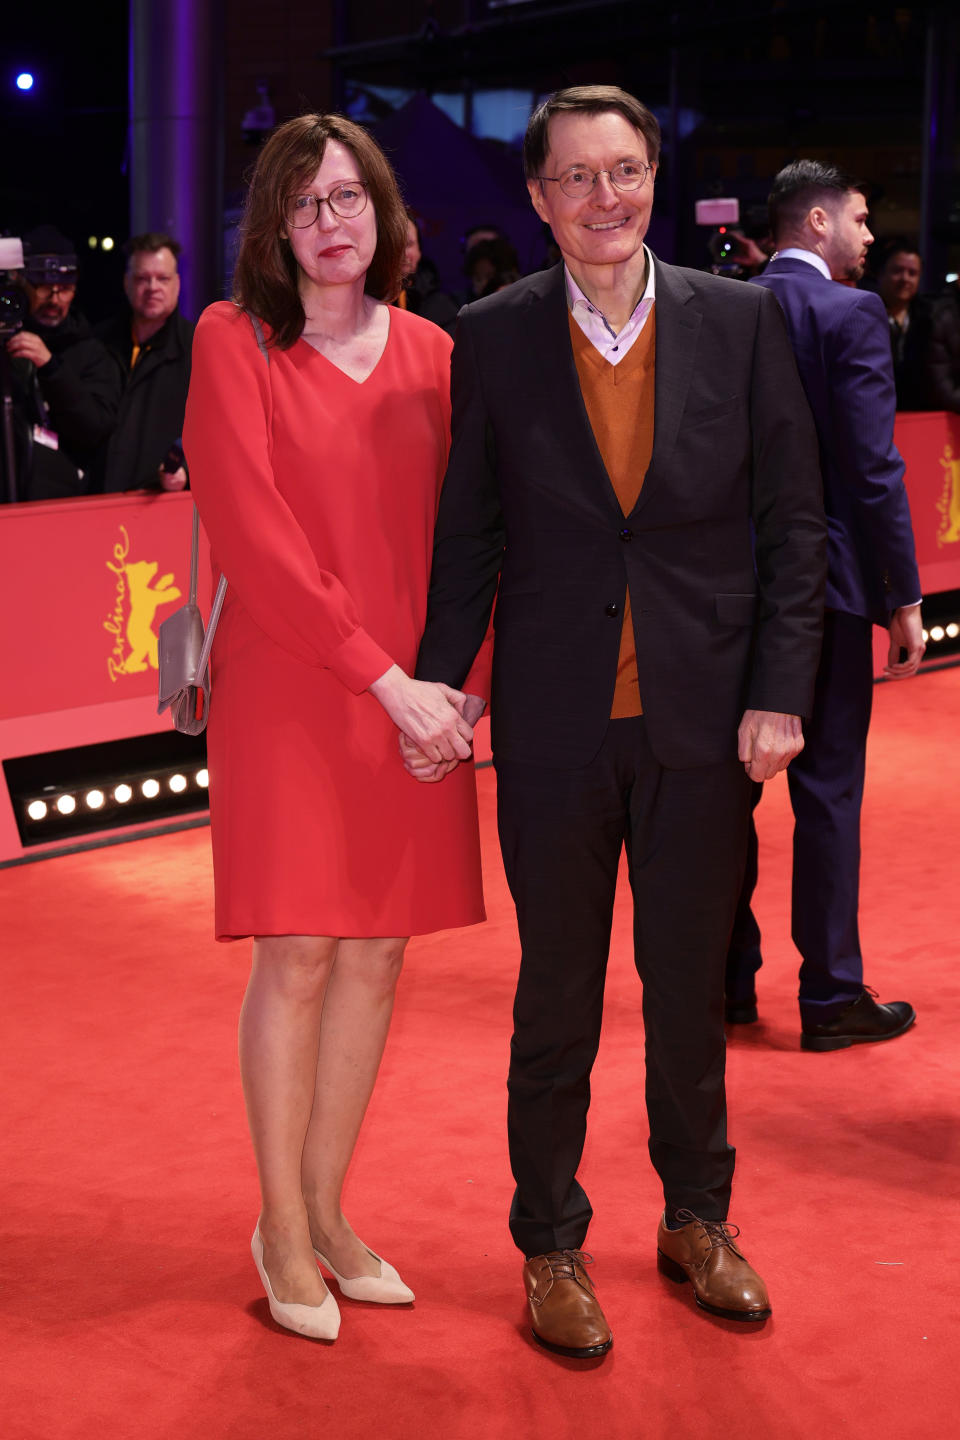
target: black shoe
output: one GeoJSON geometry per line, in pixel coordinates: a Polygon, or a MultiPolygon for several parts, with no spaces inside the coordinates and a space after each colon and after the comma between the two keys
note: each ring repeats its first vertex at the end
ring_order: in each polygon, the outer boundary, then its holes
{"type": "Polygon", "coordinates": [[[813,1051],[831,1051],[857,1044],[888,1040],[901,1035],[914,1024],[916,1017],[913,1007],[906,1002],[876,1003],[875,992],[865,986],[862,994],[844,1010],[830,1020],[820,1024],[803,1024],[801,1036],[801,1049],[813,1051]]]}
{"type": "Polygon", "coordinates": [[[739,1025],[756,1023],[758,1019],[758,1012],[756,994],[743,1001],[733,1001],[727,998],[725,1002],[725,1022],[730,1025],[739,1025]]]}

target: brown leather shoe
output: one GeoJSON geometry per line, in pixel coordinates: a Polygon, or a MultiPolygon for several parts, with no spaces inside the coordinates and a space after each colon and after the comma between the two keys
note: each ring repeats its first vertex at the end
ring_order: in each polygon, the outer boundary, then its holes
{"type": "Polygon", "coordinates": [[[559,1354],[576,1358],[589,1358],[603,1355],[612,1346],[612,1336],[585,1268],[593,1258],[580,1250],[559,1250],[533,1257],[525,1262],[523,1275],[531,1317],[534,1337],[540,1345],[559,1354]]]}
{"type": "Polygon", "coordinates": [[[739,1321],[765,1321],[772,1313],[764,1282],[748,1263],[733,1241],[739,1234],[738,1227],[699,1219],[691,1210],[681,1209],[676,1212],[676,1219],[687,1222],[678,1230],[667,1229],[665,1214],[661,1219],[657,1239],[659,1271],[678,1283],[689,1280],[693,1286],[697,1305],[715,1315],[739,1321]]]}

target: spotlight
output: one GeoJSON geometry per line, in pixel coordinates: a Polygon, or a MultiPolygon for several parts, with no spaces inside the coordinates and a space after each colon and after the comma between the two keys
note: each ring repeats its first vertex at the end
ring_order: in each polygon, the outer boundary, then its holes
{"type": "Polygon", "coordinates": [[[76,799],[71,795],[61,795],[56,802],[56,807],[60,814],[65,815],[72,814],[76,808],[76,799]]]}
{"type": "Polygon", "coordinates": [[[29,92],[33,87],[35,82],[32,74],[28,72],[22,72],[17,75],[15,83],[18,89],[22,92],[29,92]]]}
{"type": "Polygon", "coordinates": [[[30,819],[37,821],[44,819],[48,812],[47,804],[41,800],[37,800],[30,803],[27,808],[27,813],[30,819]]]}
{"type": "Polygon", "coordinates": [[[955,622],[951,622],[946,627],[946,634],[949,639],[956,639],[960,634],[960,626],[955,622]]]}
{"type": "Polygon", "coordinates": [[[96,789],[92,789],[85,795],[85,803],[87,807],[92,810],[98,810],[104,806],[105,798],[103,791],[96,789]]]}
{"type": "Polygon", "coordinates": [[[178,794],[185,791],[188,783],[186,777],[181,774],[175,774],[169,778],[169,787],[171,791],[178,794]]]}
{"type": "Polygon", "coordinates": [[[160,791],[160,784],[156,779],[151,778],[144,781],[141,786],[141,791],[144,797],[150,799],[156,798],[160,791]]]}
{"type": "Polygon", "coordinates": [[[94,235],[88,236],[88,248],[92,250],[96,249],[98,245],[98,237],[94,235]]]}
{"type": "Polygon", "coordinates": [[[131,800],[133,793],[132,789],[127,783],[122,783],[117,785],[114,791],[114,799],[120,804],[125,804],[131,800]]]}
{"type": "Polygon", "coordinates": [[[114,239],[109,236],[104,236],[101,242],[101,247],[103,251],[112,251],[114,247],[114,239]]]}
{"type": "Polygon", "coordinates": [[[942,626],[936,625],[931,628],[930,633],[930,639],[936,642],[942,641],[945,637],[945,632],[942,626]]]}
{"type": "Polygon", "coordinates": [[[209,783],[208,770],[204,768],[198,771],[195,778],[196,780],[196,784],[201,788],[207,788],[209,783]]]}

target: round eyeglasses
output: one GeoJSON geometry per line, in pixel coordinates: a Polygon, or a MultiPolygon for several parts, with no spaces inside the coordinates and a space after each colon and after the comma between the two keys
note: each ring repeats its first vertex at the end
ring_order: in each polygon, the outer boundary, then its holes
{"type": "Polygon", "coordinates": [[[327,195],[322,197],[312,193],[290,196],[284,203],[284,221],[291,228],[307,228],[316,222],[319,217],[321,204],[327,203],[332,213],[341,218],[351,218],[360,214],[366,207],[368,198],[366,181],[345,181],[334,187],[327,195]]]}
{"type": "Polygon", "coordinates": [[[601,174],[607,175],[612,185],[620,191],[633,191],[642,187],[653,167],[637,160],[625,159],[617,163],[614,167],[593,172],[583,166],[576,165],[568,167],[559,177],[537,176],[537,180],[557,183],[564,194],[570,198],[577,199],[587,198],[594,189],[601,174]]]}

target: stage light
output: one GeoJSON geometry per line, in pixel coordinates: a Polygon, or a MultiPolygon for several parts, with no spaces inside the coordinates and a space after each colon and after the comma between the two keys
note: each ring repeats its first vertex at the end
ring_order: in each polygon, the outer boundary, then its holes
{"type": "Polygon", "coordinates": [[[949,639],[954,639],[960,636],[960,626],[955,622],[951,622],[946,627],[946,634],[949,639]]]}
{"type": "Polygon", "coordinates": [[[47,804],[41,800],[37,800],[30,803],[27,808],[27,813],[30,819],[37,821],[44,819],[48,812],[47,804]]]}
{"type": "Polygon", "coordinates": [[[94,235],[88,236],[88,248],[95,250],[99,244],[98,238],[94,235]]]}
{"type": "Polygon", "coordinates": [[[114,791],[114,799],[120,804],[125,804],[131,800],[133,793],[132,789],[127,783],[122,783],[117,785],[114,791]]]}
{"type": "Polygon", "coordinates": [[[935,642],[941,642],[945,637],[945,632],[942,626],[936,625],[930,629],[930,639],[935,642]]]}
{"type": "Polygon", "coordinates": [[[207,788],[209,783],[208,770],[206,769],[200,769],[195,776],[196,784],[201,788],[207,788]]]}
{"type": "Polygon", "coordinates": [[[151,778],[144,781],[141,786],[141,790],[144,797],[150,799],[156,798],[160,791],[160,785],[157,779],[151,778]]]}
{"type": "Polygon", "coordinates": [[[101,242],[101,247],[103,251],[112,251],[114,247],[114,242],[113,238],[109,236],[104,236],[101,242]]]}
{"type": "Polygon", "coordinates": [[[56,807],[60,814],[65,815],[72,814],[76,808],[76,799],[71,795],[61,795],[56,802],[56,807]]]}
{"type": "Polygon", "coordinates": [[[175,774],[169,778],[169,788],[175,793],[181,793],[186,790],[188,781],[185,776],[181,774],[175,774]]]}
{"type": "Polygon", "coordinates": [[[35,82],[32,74],[28,72],[22,72],[17,75],[15,83],[18,89],[22,92],[29,92],[33,87],[35,82]]]}
{"type": "Polygon", "coordinates": [[[88,808],[93,810],[97,810],[103,807],[105,803],[105,796],[102,790],[96,789],[92,789],[85,795],[85,803],[88,808]]]}

